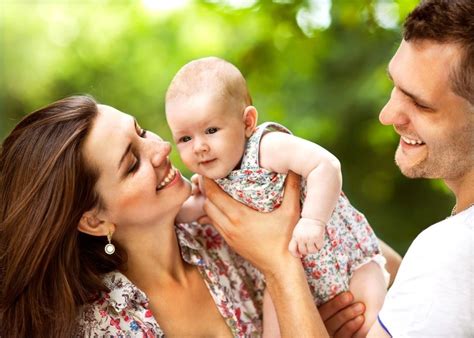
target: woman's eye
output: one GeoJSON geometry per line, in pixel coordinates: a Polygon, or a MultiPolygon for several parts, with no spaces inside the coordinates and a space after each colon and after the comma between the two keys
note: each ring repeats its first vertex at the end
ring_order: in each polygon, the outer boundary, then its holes
{"type": "Polygon", "coordinates": [[[137,159],[129,168],[127,172],[128,174],[136,172],[139,168],[140,164],[140,160],[138,157],[137,159]]]}
{"type": "Polygon", "coordinates": [[[211,128],[206,129],[206,134],[213,134],[217,132],[218,130],[219,129],[215,127],[211,127],[211,128]]]}
{"type": "Polygon", "coordinates": [[[179,141],[179,142],[183,142],[183,143],[187,142],[191,140],[191,137],[187,136],[184,136],[180,138],[179,141]]]}
{"type": "Polygon", "coordinates": [[[147,133],[147,130],[146,129],[142,129],[139,135],[140,137],[145,138],[147,133]]]}

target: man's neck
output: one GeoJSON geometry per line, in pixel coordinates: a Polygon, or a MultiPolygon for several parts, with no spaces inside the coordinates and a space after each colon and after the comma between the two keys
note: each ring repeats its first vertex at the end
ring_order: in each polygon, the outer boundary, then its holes
{"type": "Polygon", "coordinates": [[[445,180],[445,182],[450,189],[454,193],[456,198],[456,202],[455,213],[458,213],[468,208],[474,204],[474,168],[465,175],[458,179],[454,180],[445,180]]]}

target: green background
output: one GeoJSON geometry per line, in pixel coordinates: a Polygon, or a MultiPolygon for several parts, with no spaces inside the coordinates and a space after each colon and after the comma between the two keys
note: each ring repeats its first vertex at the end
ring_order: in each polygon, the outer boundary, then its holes
{"type": "MultiPolygon", "coordinates": [[[[403,254],[416,235],[423,229],[448,215],[454,202],[449,192],[440,181],[410,180],[401,175],[393,160],[398,138],[390,127],[380,125],[377,115],[389,97],[392,86],[386,75],[386,67],[400,40],[402,21],[418,2],[414,0],[347,0],[276,1],[240,0],[188,1],[180,0],[106,1],[20,1],[3,0],[0,5],[0,139],[4,138],[13,125],[25,114],[57,99],[73,94],[90,93],[99,101],[135,115],[143,127],[170,140],[170,133],[164,118],[164,93],[175,72],[184,64],[194,58],[213,55],[227,59],[239,67],[247,79],[261,121],[273,120],[284,124],[299,136],[313,141],[330,150],[341,160],[344,179],[344,190],[354,205],[366,215],[378,235],[403,254]]],[[[174,151],[173,160],[182,171],[189,174],[174,151]]]]}

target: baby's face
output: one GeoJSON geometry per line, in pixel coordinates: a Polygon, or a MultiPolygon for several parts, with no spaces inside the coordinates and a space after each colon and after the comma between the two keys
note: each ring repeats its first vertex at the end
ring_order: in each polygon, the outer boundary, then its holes
{"type": "Polygon", "coordinates": [[[191,97],[182,99],[178,98],[166,103],[166,114],[168,123],[182,160],[190,170],[201,175],[214,179],[225,177],[239,164],[244,151],[245,141],[245,126],[243,116],[243,108],[232,101],[206,94],[198,94],[191,97]]]}

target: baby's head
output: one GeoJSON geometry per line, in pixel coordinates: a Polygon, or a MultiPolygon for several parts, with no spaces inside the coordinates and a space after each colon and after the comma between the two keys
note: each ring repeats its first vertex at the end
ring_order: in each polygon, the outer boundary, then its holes
{"type": "Polygon", "coordinates": [[[173,79],[167,91],[166,98],[166,118],[181,157],[185,165],[194,172],[213,179],[225,177],[239,164],[243,155],[246,139],[251,135],[255,128],[257,119],[257,111],[252,105],[252,101],[248,91],[245,79],[235,66],[224,60],[214,57],[207,57],[190,62],[181,68],[173,79]]]}

